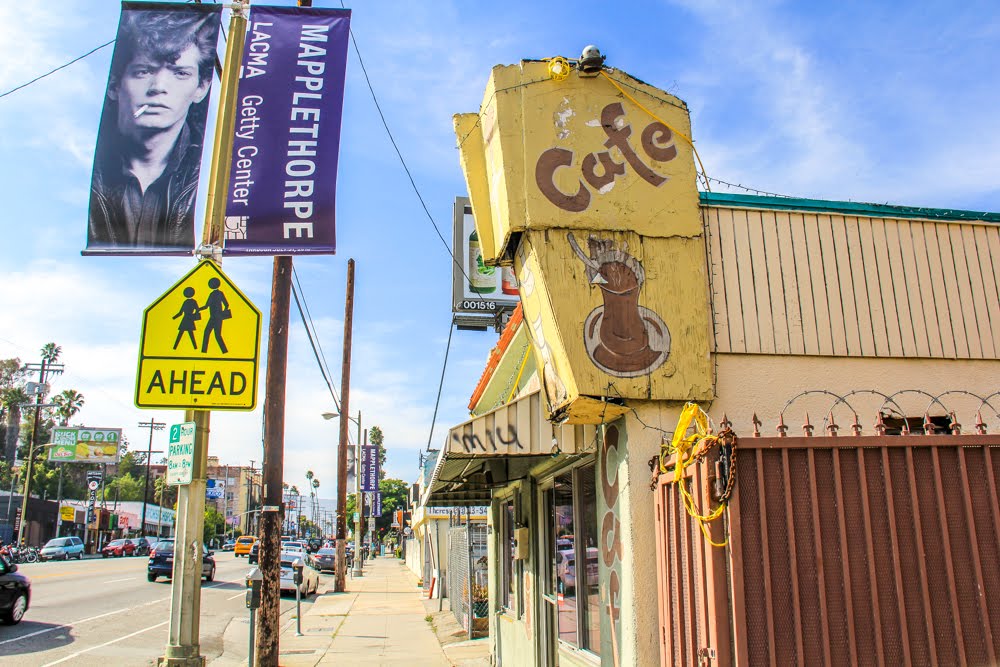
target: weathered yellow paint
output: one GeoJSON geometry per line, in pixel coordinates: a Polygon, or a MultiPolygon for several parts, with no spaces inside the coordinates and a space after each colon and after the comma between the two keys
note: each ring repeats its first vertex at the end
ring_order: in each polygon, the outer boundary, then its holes
{"type": "Polygon", "coordinates": [[[563,82],[549,78],[546,63],[524,61],[519,65],[494,67],[476,125],[467,114],[456,117],[455,124],[466,177],[481,241],[491,235],[497,254],[483,256],[492,263],[513,255],[512,234],[530,229],[552,228],[632,230],[644,236],[697,236],[701,232],[692,148],[684,137],[690,137],[690,123],[685,103],[616,69],[607,74],[654,115],[656,119],[619,92],[604,76],[580,77],[575,71],[563,82]],[[489,194],[490,215],[475,201],[485,186],[489,194]],[[575,202],[558,204],[552,198],[560,194],[575,202]],[[553,187],[547,196],[541,183],[553,187]],[[475,154],[484,150],[483,161],[475,154]],[[589,169],[592,182],[584,175],[589,169]]]}
{"type": "Polygon", "coordinates": [[[494,67],[479,115],[460,114],[454,118],[462,162],[485,259],[492,263],[514,262],[520,285],[526,328],[531,338],[540,379],[551,412],[570,423],[598,423],[615,419],[629,409],[619,403],[626,399],[704,400],[712,396],[706,260],[687,110],[682,101],[614,69],[606,73],[637,102],[622,94],[605,76],[581,77],[575,72],[562,82],[550,79],[545,62],[494,67]]]}
{"type": "Polygon", "coordinates": [[[522,286],[522,305],[535,349],[541,380],[553,412],[565,412],[571,423],[601,423],[618,417],[625,411],[598,398],[701,400],[711,398],[712,393],[704,246],[700,238],[646,238],[635,233],[553,229],[524,234],[514,263],[522,286]],[[629,263],[642,277],[631,298],[624,298],[599,281],[615,279],[613,273],[629,263]],[[605,332],[603,319],[613,315],[624,321],[632,317],[643,323],[645,331],[631,329],[631,336],[623,340],[612,337],[613,324],[605,332]],[[582,253],[620,262],[605,261],[591,272],[569,239],[574,238],[582,253]],[[660,327],[669,332],[669,341],[656,339],[660,327]]]}
{"type": "Polygon", "coordinates": [[[493,232],[485,233],[481,230],[493,230],[489,185],[486,174],[485,156],[482,133],[478,130],[479,118],[477,114],[469,113],[467,114],[456,114],[453,119],[456,134],[460,139],[459,149],[461,166],[467,178],[467,189],[477,225],[481,250],[486,261],[492,261],[497,255],[496,241],[493,232]]]}

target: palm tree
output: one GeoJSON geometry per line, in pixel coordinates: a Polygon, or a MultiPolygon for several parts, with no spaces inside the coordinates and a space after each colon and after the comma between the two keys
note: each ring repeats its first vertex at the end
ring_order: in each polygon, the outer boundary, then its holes
{"type": "Polygon", "coordinates": [[[56,362],[61,354],[61,347],[52,342],[51,342],[44,345],[41,351],[43,361],[48,365],[56,362]]]}
{"type": "Polygon", "coordinates": [[[313,517],[313,521],[314,525],[317,521],[318,505],[318,489],[320,485],[320,480],[317,478],[312,478],[312,486],[314,490],[313,494],[313,505],[312,509],[313,517]]]}
{"type": "Polygon", "coordinates": [[[77,414],[85,403],[85,397],[74,389],[66,389],[52,399],[56,406],[55,414],[60,420],[62,426],[68,426],[70,419],[77,414]]]}
{"type": "Polygon", "coordinates": [[[4,459],[9,464],[13,464],[16,457],[16,452],[21,420],[21,406],[29,402],[29,397],[22,386],[16,386],[3,391],[2,400],[7,412],[7,423],[6,440],[4,444],[4,459]]]}
{"type": "MultiPolygon", "coordinates": [[[[52,399],[56,406],[55,414],[59,417],[61,425],[65,427],[69,424],[70,419],[78,413],[84,404],[85,400],[83,395],[73,389],[66,389],[52,399]]],[[[59,463],[59,471],[57,491],[57,506],[61,507],[64,465],[63,463],[59,463]]],[[[57,532],[56,536],[59,537],[61,532],[61,517],[57,524],[57,532]]]]}

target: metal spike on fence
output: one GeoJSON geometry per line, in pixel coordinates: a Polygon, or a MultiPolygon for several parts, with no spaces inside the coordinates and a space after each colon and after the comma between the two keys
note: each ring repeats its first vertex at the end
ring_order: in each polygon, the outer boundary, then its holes
{"type": "Polygon", "coordinates": [[[885,435],[886,431],[886,426],[884,422],[883,417],[881,411],[877,415],[876,421],[874,427],[877,436],[881,436],[885,435]]]}
{"type": "Polygon", "coordinates": [[[961,435],[961,424],[958,422],[957,417],[954,411],[951,411],[949,414],[951,425],[951,435],[961,435]]]}
{"type": "Polygon", "coordinates": [[[805,416],[805,422],[802,427],[803,431],[805,437],[812,437],[813,435],[814,426],[810,423],[810,419],[808,411],[805,416]]]}
{"type": "Polygon", "coordinates": [[[835,422],[834,417],[831,410],[828,417],[828,423],[826,427],[828,432],[829,436],[834,437],[838,436],[839,426],[835,422]]]}
{"type": "Polygon", "coordinates": [[[726,430],[732,428],[732,422],[728,420],[728,417],[726,413],[724,413],[722,421],[720,422],[720,426],[722,430],[726,430]]]}
{"type": "Polygon", "coordinates": [[[862,432],[862,426],[859,421],[857,413],[854,413],[854,418],[853,422],[851,426],[852,430],[854,436],[860,436],[862,432]]]}
{"type": "Polygon", "coordinates": [[[928,413],[925,412],[923,424],[924,435],[935,435],[935,428],[933,423],[930,418],[928,413]]]}
{"type": "Polygon", "coordinates": [[[977,418],[975,426],[976,430],[979,435],[985,435],[987,432],[987,427],[983,420],[981,415],[981,411],[977,411],[977,418]]]}
{"type": "Polygon", "coordinates": [[[762,424],[755,412],[753,414],[752,418],[753,430],[753,437],[757,438],[761,437],[760,427],[762,424]]]}
{"type": "Polygon", "coordinates": [[[787,437],[787,433],[788,427],[784,424],[783,419],[783,414],[779,414],[779,419],[776,428],[780,437],[787,437]]]}

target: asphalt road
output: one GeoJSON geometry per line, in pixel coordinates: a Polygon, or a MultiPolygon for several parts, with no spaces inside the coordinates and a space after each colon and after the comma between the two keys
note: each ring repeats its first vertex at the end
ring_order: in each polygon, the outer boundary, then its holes
{"type": "MultiPolygon", "coordinates": [[[[18,565],[19,570],[32,580],[32,600],[24,620],[17,626],[0,626],[0,665],[38,667],[51,665],[150,666],[163,654],[168,632],[171,584],[163,578],[154,583],[147,581],[145,556],[18,565]]],[[[201,652],[210,661],[225,653],[227,659],[246,660],[249,629],[245,597],[244,578],[250,567],[245,558],[235,558],[232,553],[216,552],[217,573],[214,583],[203,582],[200,624],[201,652]]],[[[294,621],[295,598],[282,598],[281,626],[294,621]]],[[[327,587],[330,575],[322,575],[320,592],[327,587]]],[[[303,612],[311,602],[303,599],[303,612]]]]}

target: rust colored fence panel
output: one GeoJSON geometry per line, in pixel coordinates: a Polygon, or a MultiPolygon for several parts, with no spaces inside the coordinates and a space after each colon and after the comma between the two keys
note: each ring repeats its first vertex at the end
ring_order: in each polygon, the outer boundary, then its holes
{"type": "MultiPolygon", "coordinates": [[[[661,623],[661,664],[682,666],[771,665],[843,666],[866,665],[1000,665],[1000,437],[988,435],[743,438],[739,443],[737,488],[727,512],[729,547],[712,548],[682,506],[671,475],[661,475],[656,489],[661,623]]],[[[699,479],[706,465],[697,468],[686,482],[704,496],[711,480],[699,479]]],[[[719,525],[714,539],[725,537],[719,525]]]]}

